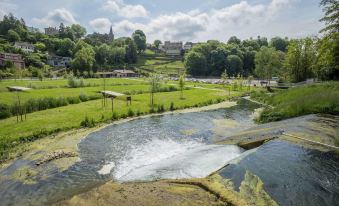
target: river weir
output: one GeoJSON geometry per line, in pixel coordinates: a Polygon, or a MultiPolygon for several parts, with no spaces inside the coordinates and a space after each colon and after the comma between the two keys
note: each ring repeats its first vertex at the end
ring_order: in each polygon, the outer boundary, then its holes
{"type": "MultiPolygon", "coordinates": [[[[113,124],[87,135],[78,145],[78,161],[66,169],[61,171],[53,161],[37,166],[36,161],[23,157],[17,159],[7,166],[0,169],[0,200],[2,205],[43,205],[55,203],[90,190],[108,182],[126,183],[133,182],[141,182],[168,179],[172,180],[181,179],[204,178],[217,171],[220,176],[233,182],[236,191],[241,187],[243,179],[249,171],[262,180],[267,194],[280,205],[316,205],[321,202],[325,205],[333,205],[338,199],[339,158],[337,154],[329,152],[323,152],[289,143],[284,140],[273,140],[257,148],[250,150],[246,150],[232,143],[228,143],[237,134],[241,134],[242,138],[247,138],[257,135],[275,135],[280,126],[273,125],[256,125],[253,119],[255,111],[261,106],[247,100],[241,100],[237,105],[227,108],[196,112],[162,115],[128,121],[120,124],[113,124]],[[306,199],[311,192],[315,198],[306,199]],[[251,128],[255,128],[256,132],[251,134],[251,128]],[[271,128],[277,128],[273,131],[267,131],[271,128]]],[[[295,120],[295,122],[307,122],[311,117],[295,120]]]]}

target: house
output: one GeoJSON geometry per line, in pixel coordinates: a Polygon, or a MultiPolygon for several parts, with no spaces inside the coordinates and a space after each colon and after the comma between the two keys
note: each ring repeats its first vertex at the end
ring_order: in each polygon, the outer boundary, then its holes
{"type": "Polygon", "coordinates": [[[194,44],[191,42],[186,42],[183,47],[184,50],[186,51],[191,50],[194,44]]]}
{"type": "Polygon", "coordinates": [[[45,30],[45,34],[48,35],[55,35],[59,34],[59,30],[55,27],[50,27],[43,29],[45,30]]]}
{"type": "Polygon", "coordinates": [[[27,42],[15,42],[14,46],[15,48],[23,50],[24,52],[28,52],[29,53],[34,52],[35,47],[34,45],[27,42]]]}
{"type": "Polygon", "coordinates": [[[183,43],[181,41],[177,42],[175,42],[165,41],[163,47],[162,45],[163,49],[167,55],[174,56],[180,56],[182,52],[183,47],[183,43]]]}
{"type": "Polygon", "coordinates": [[[47,60],[47,64],[53,67],[69,67],[72,59],[69,57],[64,57],[53,55],[51,56],[49,56],[47,60]]]}
{"type": "Polygon", "coordinates": [[[25,62],[23,60],[21,55],[20,54],[6,53],[1,53],[0,56],[0,66],[6,66],[7,62],[12,62],[14,66],[18,68],[23,69],[25,68],[25,62]]]}
{"type": "Polygon", "coordinates": [[[113,72],[113,76],[118,77],[136,77],[138,76],[135,72],[131,70],[127,70],[123,69],[124,70],[114,70],[113,72]]]}
{"type": "Polygon", "coordinates": [[[40,29],[39,28],[31,27],[27,27],[27,29],[29,32],[36,33],[40,32],[40,29]]]}

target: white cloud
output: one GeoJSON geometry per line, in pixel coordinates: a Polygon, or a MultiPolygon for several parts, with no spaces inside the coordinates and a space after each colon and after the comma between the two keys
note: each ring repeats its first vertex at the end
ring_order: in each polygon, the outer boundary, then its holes
{"type": "Polygon", "coordinates": [[[141,17],[143,18],[148,16],[148,11],[141,5],[133,5],[124,3],[124,1],[122,0],[110,0],[106,1],[103,7],[103,9],[109,11],[113,13],[115,13],[124,18],[134,18],[141,17]]]}
{"type": "Polygon", "coordinates": [[[64,8],[59,8],[61,9],[56,9],[48,13],[47,16],[44,17],[39,19],[37,18],[33,18],[33,22],[39,25],[40,26],[46,27],[49,26],[57,26],[61,23],[63,23],[66,25],[74,24],[77,23],[72,13],[66,9],[64,8]]]}
{"type": "Polygon", "coordinates": [[[0,20],[2,20],[4,15],[8,15],[10,13],[14,13],[17,9],[17,5],[13,3],[8,0],[2,0],[4,1],[0,2],[0,20]]]}
{"type": "MultiPolygon", "coordinates": [[[[197,10],[193,10],[185,13],[181,12],[177,12],[172,14],[158,16],[146,23],[142,24],[124,20],[115,24],[114,27],[116,32],[123,32],[124,35],[130,35],[131,32],[136,29],[143,29],[151,43],[154,39],[171,40],[194,41],[202,41],[212,39],[227,40],[231,35],[236,35],[241,38],[247,38],[251,36],[264,35],[270,37],[270,35],[276,35],[277,32],[269,29],[272,27],[279,29],[276,25],[276,17],[280,12],[291,4],[294,0],[272,0],[267,4],[251,4],[247,1],[243,1],[220,9],[215,9],[204,12],[197,10]]],[[[118,1],[109,1],[115,3],[118,1]]]]}
{"type": "Polygon", "coordinates": [[[144,31],[146,31],[147,30],[146,25],[138,23],[134,23],[127,20],[124,20],[119,22],[115,24],[114,24],[113,28],[115,33],[119,36],[129,36],[136,30],[140,29],[144,31]]]}
{"type": "Polygon", "coordinates": [[[110,27],[112,24],[110,20],[106,18],[96,18],[98,19],[91,20],[89,23],[89,24],[94,30],[94,31],[102,33],[106,33],[108,32],[110,27]]]}

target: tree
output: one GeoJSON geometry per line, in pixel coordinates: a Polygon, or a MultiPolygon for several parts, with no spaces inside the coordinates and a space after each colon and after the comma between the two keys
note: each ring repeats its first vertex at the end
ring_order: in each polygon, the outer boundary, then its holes
{"type": "Polygon", "coordinates": [[[125,49],[126,50],[125,55],[125,61],[128,63],[133,64],[131,63],[136,63],[137,61],[137,47],[134,41],[135,40],[133,40],[129,38],[128,43],[128,44],[125,49]]]}
{"type": "Polygon", "coordinates": [[[235,36],[232,36],[232,38],[231,36],[227,42],[229,44],[235,44],[240,45],[241,44],[241,40],[235,36]]]}
{"type": "Polygon", "coordinates": [[[326,27],[322,29],[321,32],[326,34],[327,35],[332,35],[339,32],[339,1],[337,0],[321,0],[320,4],[323,8],[325,15],[320,21],[325,22],[326,27]]]}
{"type": "Polygon", "coordinates": [[[76,73],[77,69],[82,75],[84,71],[86,71],[90,72],[90,71],[92,68],[93,64],[95,61],[95,53],[93,49],[89,47],[87,48],[83,48],[80,50],[75,54],[75,58],[72,60],[71,65],[74,73],[76,73]]]}
{"type": "Polygon", "coordinates": [[[317,42],[317,49],[318,53],[317,57],[316,64],[313,71],[317,77],[317,78],[325,80],[334,79],[336,79],[335,80],[339,78],[339,33],[332,35],[332,37],[328,36],[321,39],[317,42]]]}
{"type": "Polygon", "coordinates": [[[225,70],[221,75],[221,79],[223,83],[224,87],[229,77],[228,76],[226,69],[225,70]]]}
{"type": "Polygon", "coordinates": [[[154,47],[155,45],[156,49],[159,49],[159,46],[162,42],[159,40],[155,40],[154,43],[154,47]]]}
{"type": "Polygon", "coordinates": [[[215,49],[217,50],[212,50],[210,55],[211,59],[211,64],[212,70],[213,68],[212,74],[216,76],[219,76],[225,68],[226,66],[226,52],[224,48],[223,47],[219,47],[215,49]]]}
{"type": "Polygon", "coordinates": [[[206,73],[206,63],[207,65],[206,59],[204,55],[200,53],[192,51],[190,51],[185,57],[184,64],[190,74],[195,75],[205,75],[206,73]]]}
{"type": "Polygon", "coordinates": [[[271,39],[270,44],[271,47],[276,48],[274,49],[284,52],[288,51],[287,50],[288,42],[287,38],[284,39],[279,37],[275,37],[271,39]]]}
{"type": "Polygon", "coordinates": [[[275,49],[274,48],[266,47],[265,46],[260,49],[260,51],[256,53],[255,58],[255,68],[256,66],[255,72],[261,79],[265,79],[269,81],[273,78],[271,77],[279,72],[277,71],[282,68],[282,63],[280,60],[279,55],[275,49]]]}
{"type": "Polygon", "coordinates": [[[139,30],[136,30],[132,35],[132,37],[137,47],[137,49],[138,53],[142,53],[146,48],[146,36],[143,31],[139,30]]]}
{"type": "Polygon", "coordinates": [[[265,46],[267,47],[268,46],[268,42],[266,37],[262,37],[258,36],[257,39],[257,43],[258,43],[260,47],[265,46]]]}
{"type": "Polygon", "coordinates": [[[181,93],[181,97],[179,98],[183,99],[183,92],[185,84],[185,74],[181,74],[183,75],[180,75],[178,82],[179,82],[179,86],[181,93]]]}
{"type": "Polygon", "coordinates": [[[20,41],[20,37],[18,33],[15,31],[11,29],[9,30],[8,31],[8,39],[11,43],[12,42],[20,41]]]}
{"type": "Polygon", "coordinates": [[[70,27],[73,32],[74,32],[75,38],[79,39],[85,36],[86,34],[86,30],[85,28],[78,24],[72,24],[71,27],[70,27]]]}
{"type": "Polygon", "coordinates": [[[161,76],[158,74],[151,74],[149,78],[150,90],[150,103],[153,110],[154,104],[154,93],[155,93],[160,90],[161,84],[161,76]]]}
{"type": "Polygon", "coordinates": [[[231,76],[237,76],[237,75],[242,73],[243,66],[243,62],[239,56],[235,55],[229,55],[227,58],[227,67],[228,75],[231,76]]]}
{"type": "Polygon", "coordinates": [[[106,44],[102,44],[101,46],[97,47],[95,47],[95,59],[97,64],[102,66],[107,64],[109,56],[110,51],[110,47],[106,44]]]}
{"type": "Polygon", "coordinates": [[[312,39],[310,38],[305,38],[307,39],[303,39],[291,40],[288,49],[287,56],[286,54],[285,66],[287,69],[289,77],[289,80],[293,82],[298,82],[306,80],[308,78],[313,76],[312,73],[313,68],[315,65],[316,56],[315,45],[312,39]]]}

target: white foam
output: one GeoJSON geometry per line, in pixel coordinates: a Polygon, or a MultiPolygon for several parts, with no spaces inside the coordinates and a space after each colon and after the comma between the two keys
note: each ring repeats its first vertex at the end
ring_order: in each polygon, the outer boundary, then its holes
{"type": "Polygon", "coordinates": [[[224,166],[228,162],[241,154],[242,149],[236,146],[228,145],[206,145],[201,143],[190,141],[182,142],[178,142],[171,140],[164,140],[155,139],[145,144],[134,147],[124,159],[115,166],[113,176],[115,180],[122,181],[150,180],[161,179],[192,178],[204,177],[224,166]]]}
{"type": "Polygon", "coordinates": [[[115,165],[115,163],[113,162],[111,162],[107,164],[102,167],[98,172],[99,174],[103,175],[110,174],[111,171],[115,165]]]}

